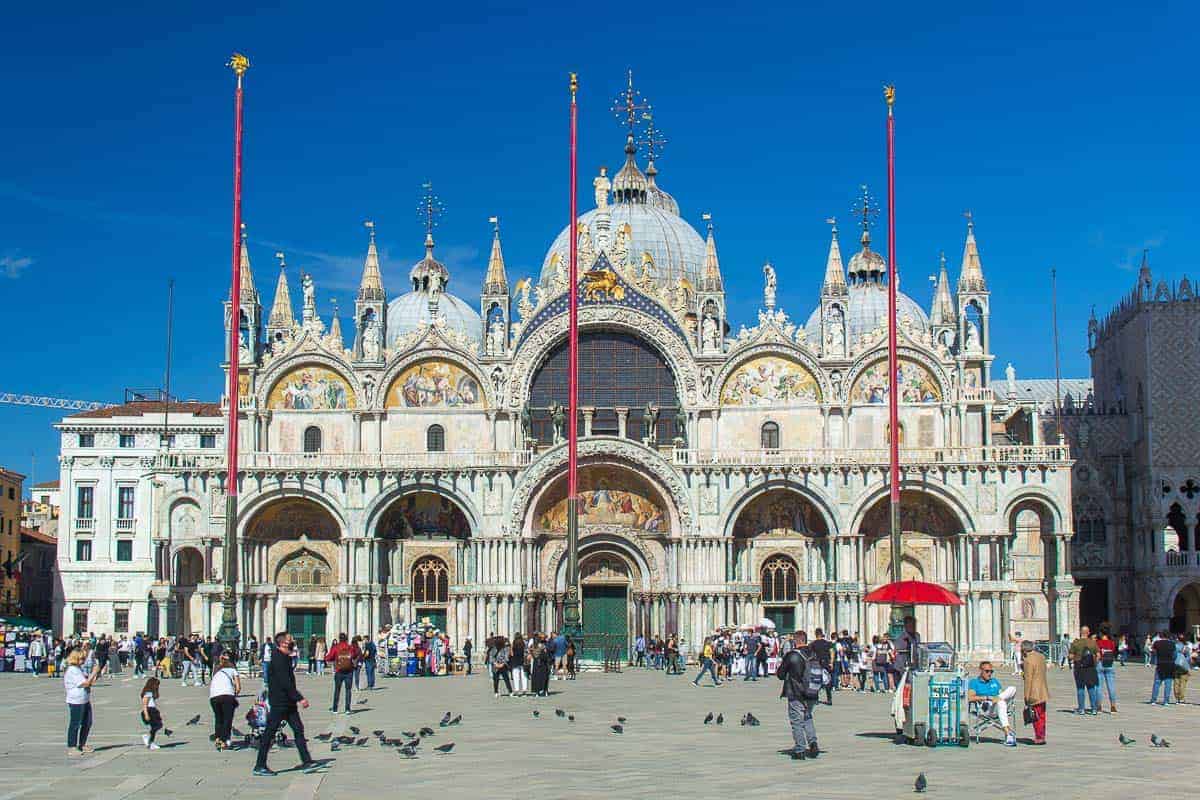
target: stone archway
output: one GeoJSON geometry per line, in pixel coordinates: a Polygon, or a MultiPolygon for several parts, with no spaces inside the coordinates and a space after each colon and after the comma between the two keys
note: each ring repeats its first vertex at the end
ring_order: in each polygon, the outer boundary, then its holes
{"type": "Polygon", "coordinates": [[[1192,635],[1198,625],[1200,627],[1200,581],[1185,584],[1177,593],[1172,604],[1169,627],[1171,632],[1192,635]]]}
{"type": "Polygon", "coordinates": [[[205,581],[205,571],[204,556],[197,548],[188,546],[177,549],[172,560],[172,597],[175,611],[174,632],[186,635],[205,632],[204,607],[204,599],[198,590],[199,584],[205,581]]]}

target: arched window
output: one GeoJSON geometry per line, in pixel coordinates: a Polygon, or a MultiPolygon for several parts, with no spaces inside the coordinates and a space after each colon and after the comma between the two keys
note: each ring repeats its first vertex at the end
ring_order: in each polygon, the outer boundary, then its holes
{"type": "Polygon", "coordinates": [[[1100,545],[1106,544],[1106,527],[1103,513],[1093,498],[1088,498],[1077,506],[1077,513],[1075,523],[1075,532],[1074,543],[1079,544],[1093,543],[1100,545]]]}
{"type": "Polygon", "coordinates": [[[303,450],[307,453],[317,453],[321,451],[322,443],[322,433],[320,428],[316,426],[310,426],[304,430],[303,441],[303,450]]]}
{"type": "Polygon", "coordinates": [[[412,570],[412,591],[413,601],[420,604],[437,603],[448,603],[448,570],[445,563],[441,559],[431,556],[427,556],[417,561],[412,570]]]}
{"type": "Polygon", "coordinates": [[[427,430],[426,440],[427,452],[441,452],[445,450],[445,433],[444,429],[441,425],[433,424],[427,430]]]}
{"type": "Polygon", "coordinates": [[[762,425],[760,434],[761,448],[765,450],[776,450],[780,448],[780,429],[777,423],[768,421],[762,425]]]}
{"type": "Polygon", "coordinates": [[[761,571],[762,587],[762,603],[795,603],[797,595],[797,569],[795,564],[791,559],[780,556],[771,559],[764,564],[761,571]]]}

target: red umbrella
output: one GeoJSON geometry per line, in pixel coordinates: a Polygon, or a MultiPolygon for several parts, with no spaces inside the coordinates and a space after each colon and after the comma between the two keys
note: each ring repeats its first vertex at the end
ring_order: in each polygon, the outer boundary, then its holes
{"type": "Polygon", "coordinates": [[[952,606],[963,605],[964,601],[954,593],[936,584],[920,581],[909,580],[888,583],[870,592],[863,598],[864,602],[897,605],[931,605],[952,606]]]}

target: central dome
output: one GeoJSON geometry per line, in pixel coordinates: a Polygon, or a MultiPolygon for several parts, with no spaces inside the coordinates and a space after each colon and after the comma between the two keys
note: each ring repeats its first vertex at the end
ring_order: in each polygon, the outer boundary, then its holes
{"type": "MultiPolygon", "coordinates": [[[[848,344],[852,345],[860,340],[861,336],[881,328],[886,329],[888,321],[888,298],[886,285],[876,281],[850,284],[845,320],[848,344]]],[[[928,318],[920,306],[905,294],[897,291],[897,316],[902,328],[908,319],[922,332],[928,328],[928,318]]],[[[819,307],[813,311],[805,325],[808,341],[821,342],[821,311],[819,307]]]]}
{"type": "Polygon", "coordinates": [[[447,326],[460,332],[478,343],[482,329],[481,316],[467,302],[445,291],[450,276],[447,268],[433,257],[433,244],[432,234],[427,234],[425,246],[427,255],[411,269],[410,276],[413,290],[391,301],[387,308],[387,347],[393,347],[400,338],[422,325],[432,324],[436,316],[444,319],[447,326]]]}

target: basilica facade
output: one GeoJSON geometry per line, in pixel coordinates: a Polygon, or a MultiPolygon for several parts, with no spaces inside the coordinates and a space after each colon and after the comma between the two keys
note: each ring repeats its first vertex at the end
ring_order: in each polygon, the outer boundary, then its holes
{"type": "Polygon", "coordinates": [[[388,623],[428,619],[456,639],[561,627],[566,580],[567,292],[578,291],[580,342],[580,562],[585,630],[629,641],[638,634],[678,633],[689,650],[715,627],[771,619],[782,629],[846,629],[867,637],[887,630],[888,608],[863,604],[864,594],[892,579],[887,515],[889,436],[901,440],[902,577],[938,582],[964,597],[964,607],[916,609],[922,634],[975,654],[998,654],[1011,630],[1041,640],[1075,628],[1079,600],[1064,547],[1072,532],[1070,455],[1061,441],[1043,442],[1038,423],[1024,443],[1006,433],[993,385],[990,298],[972,223],[968,225],[956,281],[943,262],[929,310],[899,294],[900,427],[888,429],[886,263],[872,247],[866,213],[847,261],[835,226],[827,250],[761,266],[763,294],[756,320],[729,320],[725,279],[712,223],[693,228],[629,138],[622,169],[594,177],[594,205],[549,245],[540,274],[510,282],[496,228],[478,305],[457,297],[429,230],[421,259],[403,272],[382,265],[371,229],[350,332],[318,315],[314,279],[302,275],[298,316],[284,265],[266,315],[243,244],[243,290],[226,308],[226,322],[241,331],[239,395],[216,404],[175,404],[164,418],[150,409],[119,407],[71,416],[61,422],[64,502],[57,609],[63,628],[195,631],[214,634],[220,625],[226,475],[220,409],[235,401],[241,414],[240,507],[233,567],[240,629],[262,638],[277,630],[365,633],[388,623]],[[777,281],[812,282],[813,307],[787,310],[777,303],[777,281]],[[581,279],[569,286],[568,247],[576,237],[581,279]]]}

